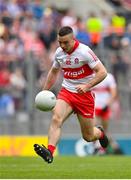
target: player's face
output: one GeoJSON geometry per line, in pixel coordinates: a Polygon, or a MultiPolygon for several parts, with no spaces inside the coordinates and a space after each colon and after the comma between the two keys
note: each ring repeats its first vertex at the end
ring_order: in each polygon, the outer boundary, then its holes
{"type": "Polygon", "coordinates": [[[58,41],[60,46],[63,50],[64,51],[68,53],[69,52],[71,52],[74,46],[75,41],[73,37],[73,34],[67,34],[69,35],[61,36],[58,35],[58,41]]]}

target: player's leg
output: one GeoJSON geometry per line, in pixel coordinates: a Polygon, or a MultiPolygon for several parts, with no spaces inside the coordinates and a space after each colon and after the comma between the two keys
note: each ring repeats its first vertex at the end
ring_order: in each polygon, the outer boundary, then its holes
{"type": "Polygon", "coordinates": [[[67,103],[64,100],[58,99],[55,107],[53,111],[53,114],[49,129],[48,134],[48,148],[44,147],[46,146],[41,146],[37,144],[34,145],[34,148],[37,154],[43,158],[46,162],[51,163],[53,160],[53,154],[55,150],[57,144],[59,140],[61,133],[61,128],[63,123],[68,117],[72,112],[72,107],[67,103]]]}
{"type": "Polygon", "coordinates": [[[52,118],[51,123],[49,128],[48,139],[48,144],[50,144],[54,146],[56,146],[59,140],[61,133],[61,128],[63,123],[70,115],[73,111],[71,106],[68,103],[61,99],[58,99],[56,105],[54,109],[52,118]]]}
{"type": "Polygon", "coordinates": [[[109,123],[111,116],[111,110],[109,106],[107,109],[102,112],[101,117],[101,123],[103,127],[105,132],[107,133],[108,131],[109,123]]]}
{"type": "Polygon", "coordinates": [[[98,128],[94,127],[95,123],[94,125],[94,120],[92,118],[88,118],[81,116],[83,115],[78,114],[77,115],[80,125],[83,138],[87,141],[94,141],[100,138],[101,136],[101,132],[98,128]]]}
{"type": "MultiPolygon", "coordinates": [[[[101,127],[101,124],[103,128],[105,133],[107,133],[107,131],[105,130],[107,130],[106,126],[107,127],[109,126],[107,124],[103,124],[103,120],[105,122],[103,118],[104,113],[105,114],[102,109],[103,108],[95,108],[95,116],[96,114],[95,121],[95,126],[99,126],[100,125],[101,127]]],[[[99,140],[95,141],[94,142],[94,150],[95,148],[94,154],[105,154],[106,153],[106,149],[102,147],[99,141],[99,140]]]]}
{"type": "Polygon", "coordinates": [[[109,132],[108,131],[109,123],[109,119],[105,118],[104,119],[102,115],[97,116],[99,115],[96,115],[95,120],[95,125],[98,126],[99,126],[99,125],[103,127],[105,133],[109,132]]]}
{"type": "Polygon", "coordinates": [[[82,135],[85,140],[89,142],[97,140],[99,140],[102,147],[106,148],[108,145],[108,139],[105,134],[102,128],[98,127],[95,127],[95,123],[93,118],[87,118],[81,115],[82,114],[77,114],[77,118],[78,117],[81,129],[82,135]]]}
{"type": "MultiPolygon", "coordinates": [[[[100,114],[96,114],[95,123],[96,127],[97,126],[101,125],[100,126],[102,125],[103,128],[105,133],[107,134],[108,125],[108,121],[107,121],[104,119],[103,118],[101,114],[100,112],[100,114]]],[[[94,146],[95,150],[94,154],[98,154],[96,155],[101,154],[105,154],[106,152],[106,148],[105,150],[102,146],[101,148],[101,143],[100,145],[99,141],[94,141],[94,146]]],[[[109,136],[108,139],[109,141],[109,136]]]]}
{"type": "Polygon", "coordinates": [[[106,119],[101,118],[101,123],[103,128],[106,133],[108,132],[109,122],[109,121],[110,120],[106,119]]]}
{"type": "Polygon", "coordinates": [[[95,108],[95,126],[100,125],[102,125],[101,120],[102,109],[100,108],[95,108]]]}

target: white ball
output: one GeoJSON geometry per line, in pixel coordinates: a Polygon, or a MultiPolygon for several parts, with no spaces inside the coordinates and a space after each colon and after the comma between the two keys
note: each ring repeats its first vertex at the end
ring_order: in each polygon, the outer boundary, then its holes
{"type": "Polygon", "coordinates": [[[56,103],[56,97],[54,93],[48,90],[44,90],[40,92],[36,95],[35,100],[35,102],[36,108],[42,111],[51,111],[54,107],[56,103]]]}

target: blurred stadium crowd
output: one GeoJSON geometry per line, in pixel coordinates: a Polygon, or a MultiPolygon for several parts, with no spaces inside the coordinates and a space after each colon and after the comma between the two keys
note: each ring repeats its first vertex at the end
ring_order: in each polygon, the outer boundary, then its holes
{"type": "Polygon", "coordinates": [[[53,5],[48,6],[44,6],[43,1],[39,0],[35,0],[31,1],[27,0],[0,0],[0,118],[11,116],[17,112],[22,110],[26,111],[27,103],[27,93],[28,79],[27,74],[28,70],[26,63],[29,54],[33,52],[33,59],[35,60],[36,76],[37,80],[35,85],[40,88],[42,86],[42,82],[48,71],[52,63],[53,58],[57,45],[57,30],[62,26],[68,25],[73,27],[76,37],[79,41],[86,44],[91,47],[107,66],[114,75],[119,85],[122,80],[122,87],[126,84],[131,85],[130,79],[131,73],[130,74],[131,58],[131,16],[129,16],[131,8],[131,4],[127,5],[128,1],[124,0],[111,1],[107,0],[107,2],[114,8],[114,12],[112,14],[102,9],[99,14],[93,11],[87,12],[87,17],[85,18],[78,16],[71,8],[65,9],[59,9],[53,5]]]}

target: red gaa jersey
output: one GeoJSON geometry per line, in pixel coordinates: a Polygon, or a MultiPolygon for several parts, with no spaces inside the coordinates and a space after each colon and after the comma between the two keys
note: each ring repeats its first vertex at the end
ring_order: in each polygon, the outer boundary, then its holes
{"type": "Polygon", "coordinates": [[[87,46],[77,41],[76,40],[75,45],[73,51],[69,53],[64,52],[62,48],[61,47],[57,48],[53,65],[56,68],[62,68],[64,77],[62,84],[63,87],[72,92],[77,92],[75,86],[79,84],[81,84],[88,83],[94,76],[93,68],[97,65],[100,60],[98,58],[91,49],[87,46]]]}

